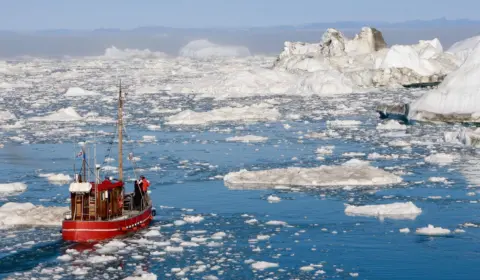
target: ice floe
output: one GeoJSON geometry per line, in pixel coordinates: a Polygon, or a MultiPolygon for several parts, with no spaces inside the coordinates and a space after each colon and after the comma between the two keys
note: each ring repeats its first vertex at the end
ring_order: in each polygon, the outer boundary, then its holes
{"type": "Polygon", "coordinates": [[[6,183],[0,184],[0,197],[5,196],[13,195],[21,193],[27,190],[27,185],[24,183],[18,182],[14,182],[16,183],[6,183]]]}
{"type": "Polygon", "coordinates": [[[441,153],[436,153],[438,154],[433,154],[425,158],[425,162],[432,163],[430,164],[435,164],[444,165],[452,163],[457,159],[457,156],[449,154],[441,153]]]}
{"type": "Polygon", "coordinates": [[[30,203],[22,203],[8,202],[0,207],[0,228],[16,226],[60,226],[64,215],[69,209],[68,207],[51,207],[37,206],[30,203]]]}
{"type": "Polygon", "coordinates": [[[73,107],[69,107],[67,108],[60,109],[57,111],[49,114],[45,116],[41,116],[33,117],[29,119],[30,121],[45,122],[61,122],[78,121],[83,119],[76,111],[73,107]]]}
{"type": "Polygon", "coordinates": [[[401,124],[397,121],[393,120],[389,120],[383,123],[379,123],[376,128],[378,130],[404,130],[406,129],[406,125],[401,124]]]}
{"type": "Polygon", "coordinates": [[[72,177],[68,175],[64,174],[57,174],[51,173],[47,173],[45,174],[39,174],[40,177],[47,178],[47,179],[50,183],[57,184],[65,184],[71,181],[72,179],[72,177]]]}
{"type": "Polygon", "coordinates": [[[268,140],[268,137],[257,136],[253,135],[247,135],[243,136],[237,136],[226,138],[226,141],[229,142],[234,142],[253,143],[264,142],[268,140]]]}
{"type": "Polygon", "coordinates": [[[71,87],[65,92],[64,96],[69,97],[73,97],[92,96],[96,96],[100,95],[99,93],[92,91],[87,90],[77,87],[71,87]]]}
{"type": "Polygon", "coordinates": [[[244,169],[238,172],[231,172],[224,176],[224,181],[226,186],[233,189],[238,188],[272,188],[277,185],[296,186],[325,187],[346,187],[377,186],[395,184],[402,182],[402,178],[377,168],[370,166],[368,163],[352,160],[342,165],[334,166],[323,166],[312,168],[306,168],[292,167],[284,169],[275,169],[259,171],[248,171],[244,169]]]}
{"type": "Polygon", "coordinates": [[[419,235],[437,236],[441,236],[450,235],[451,233],[451,231],[449,229],[445,229],[440,227],[435,227],[432,225],[428,225],[427,227],[419,228],[416,230],[416,234],[419,235]]]}
{"type": "Polygon", "coordinates": [[[411,202],[407,202],[405,203],[398,203],[375,205],[369,205],[361,206],[347,205],[345,209],[345,213],[350,216],[371,216],[380,218],[401,219],[415,219],[418,215],[422,213],[421,209],[411,202]]]}
{"type": "Polygon", "coordinates": [[[275,263],[268,262],[264,261],[259,261],[251,264],[251,267],[255,270],[262,270],[279,267],[279,264],[275,263]]]}

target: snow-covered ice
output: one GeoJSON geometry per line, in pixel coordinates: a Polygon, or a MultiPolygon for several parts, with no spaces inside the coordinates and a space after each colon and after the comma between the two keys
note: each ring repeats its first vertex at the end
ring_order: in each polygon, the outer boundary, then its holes
{"type": "Polygon", "coordinates": [[[0,184],[0,197],[5,196],[17,194],[24,192],[27,188],[27,186],[25,183],[17,182],[15,183],[6,183],[0,184]]]}
{"type": "Polygon", "coordinates": [[[0,228],[16,226],[60,226],[65,213],[69,210],[68,207],[52,207],[36,206],[31,203],[25,203],[7,202],[0,207],[0,228]]]}

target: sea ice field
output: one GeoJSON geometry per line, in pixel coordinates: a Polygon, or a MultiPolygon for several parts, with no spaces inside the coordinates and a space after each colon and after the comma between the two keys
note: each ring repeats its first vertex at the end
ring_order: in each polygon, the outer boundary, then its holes
{"type": "MultiPolygon", "coordinates": [[[[147,51],[110,49],[101,57],[52,59],[30,58],[0,62],[0,105],[0,278],[9,279],[477,279],[480,272],[480,156],[469,137],[455,137],[466,132],[461,124],[422,122],[407,126],[391,120],[380,120],[374,108],[380,104],[412,103],[431,93],[430,89],[414,90],[397,87],[350,87],[344,93],[345,85],[332,78],[320,79],[323,84],[304,87],[305,81],[294,74],[270,68],[276,58],[248,56],[248,51],[231,47],[220,49],[225,57],[204,57],[220,47],[206,44],[209,49],[182,51],[183,56],[173,58],[147,51]],[[118,173],[115,133],[117,82],[121,77],[126,91],[126,135],[125,148],[127,190],[133,190],[133,180],[143,174],[151,181],[151,197],[158,214],[149,228],[127,237],[88,245],[64,242],[61,238],[61,222],[69,204],[68,185],[80,163],[75,157],[79,150],[79,143],[87,143],[89,164],[94,164],[93,151],[96,142],[96,161],[102,165],[102,176],[114,176],[118,173]]],[[[461,67],[451,73],[458,78],[464,71],[461,67]]]]}

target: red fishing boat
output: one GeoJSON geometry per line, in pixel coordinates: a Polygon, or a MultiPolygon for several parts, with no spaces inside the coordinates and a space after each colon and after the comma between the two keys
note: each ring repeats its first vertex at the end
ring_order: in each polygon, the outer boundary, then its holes
{"type": "Polygon", "coordinates": [[[66,213],[62,225],[62,236],[64,240],[78,242],[93,242],[130,234],[144,228],[148,227],[155,214],[155,210],[147,192],[142,191],[142,182],[135,181],[133,193],[125,193],[125,185],[123,177],[123,112],[124,98],[120,84],[119,94],[117,131],[118,137],[118,179],[107,178],[101,182],[100,177],[101,166],[94,163],[94,170],[88,170],[86,155],[87,150],[84,145],[79,155],[82,159],[82,167],[79,174],[75,174],[75,179],[69,188],[71,199],[70,212],[66,213]],[[94,173],[94,179],[90,181],[87,175],[94,173]]]}

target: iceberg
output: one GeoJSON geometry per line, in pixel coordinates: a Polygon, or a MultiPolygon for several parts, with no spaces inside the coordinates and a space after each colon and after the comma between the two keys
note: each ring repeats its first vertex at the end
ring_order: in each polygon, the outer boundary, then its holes
{"type": "Polygon", "coordinates": [[[251,55],[249,49],[243,46],[228,46],[215,44],[205,39],[200,40],[195,40],[190,42],[179,50],[179,55],[185,57],[199,58],[232,57],[245,57],[251,55]]]}
{"type": "Polygon", "coordinates": [[[112,46],[104,50],[106,51],[105,52],[103,56],[103,57],[109,59],[132,59],[136,58],[145,59],[149,59],[164,58],[168,55],[162,52],[154,52],[147,49],[142,50],[125,48],[127,49],[119,49],[114,46],[112,46]]]}
{"type": "Polygon", "coordinates": [[[443,82],[439,85],[438,89],[427,92],[410,106],[409,118],[414,120],[460,122],[473,122],[480,121],[480,81],[478,77],[480,76],[480,41],[478,41],[465,61],[458,69],[448,75],[443,82]]]}

